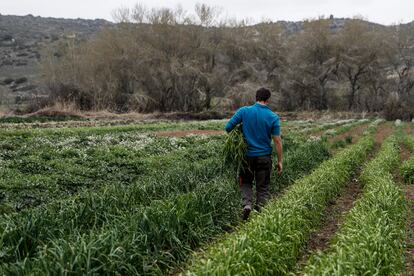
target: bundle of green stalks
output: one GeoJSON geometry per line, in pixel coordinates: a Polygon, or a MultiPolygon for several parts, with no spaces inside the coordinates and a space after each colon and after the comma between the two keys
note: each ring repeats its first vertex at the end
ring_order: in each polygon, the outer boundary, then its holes
{"type": "Polygon", "coordinates": [[[241,124],[230,132],[225,141],[223,150],[224,162],[225,166],[228,167],[234,168],[235,171],[238,172],[243,168],[243,165],[246,161],[247,144],[243,135],[242,128],[241,124]]]}

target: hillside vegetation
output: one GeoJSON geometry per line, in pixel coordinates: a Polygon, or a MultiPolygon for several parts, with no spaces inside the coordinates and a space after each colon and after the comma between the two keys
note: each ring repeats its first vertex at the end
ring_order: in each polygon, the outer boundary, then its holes
{"type": "Polygon", "coordinates": [[[109,110],[119,112],[137,111],[142,112],[198,112],[208,110],[230,110],[251,102],[257,87],[264,86],[271,88],[277,94],[273,98],[273,108],[283,111],[312,110],[331,110],[382,113],[388,118],[413,119],[414,112],[411,107],[414,102],[414,28],[412,23],[393,26],[384,26],[359,19],[349,19],[323,18],[301,22],[263,22],[252,26],[245,21],[222,20],[217,9],[204,5],[196,5],[194,14],[180,9],[151,9],[138,5],[131,9],[119,9],[114,14],[118,24],[101,24],[94,35],[86,35],[87,39],[80,39],[76,34],[57,40],[41,57],[42,83],[50,96],[36,103],[35,108],[56,103],[68,103],[82,110],[109,110]]]}

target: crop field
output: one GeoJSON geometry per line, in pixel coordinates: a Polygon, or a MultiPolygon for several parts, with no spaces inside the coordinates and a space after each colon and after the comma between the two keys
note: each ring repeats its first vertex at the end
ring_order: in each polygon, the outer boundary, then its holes
{"type": "Polygon", "coordinates": [[[288,121],[281,123],[284,155],[284,172],[280,176],[273,170],[271,181],[272,198],[260,213],[254,211],[247,222],[242,222],[240,194],[235,166],[226,162],[223,150],[228,136],[223,132],[225,120],[179,122],[167,121],[135,122],[81,120],[77,118],[63,118],[55,121],[43,118],[38,120],[10,119],[0,121],[0,275],[81,275],[85,274],[136,275],[280,275],[288,274],[309,275],[412,275],[414,271],[414,156],[414,126],[409,123],[396,124],[379,120],[288,121]]]}

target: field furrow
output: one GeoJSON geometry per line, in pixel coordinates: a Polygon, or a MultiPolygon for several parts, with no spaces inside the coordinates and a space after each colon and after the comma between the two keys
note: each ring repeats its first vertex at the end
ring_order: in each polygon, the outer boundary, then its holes
{"type": "Polygon", "coordinates": [[[399,164],[399,151],[397,138],[394,136],[389,138],[384,142],[378,155],[370,162],[364,168],[360,178],[364,188],[363,195],[357,201],[354,207],[346,217],[344,223],[337,234],[331,247],[325,252],[313,255],[304,270],[303,275],[354,275],[358,274],[371,275],[394,275],[400,273],[402,268],[406,212],[406,202],[401,191],[394,182],[392,174],[399,164]]]}
{"type": "Polygon", "coordinates": [[[414,274],[414,187],[414,183],[412,179],[414,174],[414,165],[413,161],[414,145],[414,138],[404,135],[404,132],[403,137],[403,142],[400,149],[400,158],[403,162],[400,168],[399,172],[396,173],[397,179],[400,183],[406,199],[408,203],[408,212],[406,229],[407,229],[404,263],[403,275],[410,276],[414,274]]]}
{"type": "MultiPolygon", "coordinates": [[[[299,272],[303,269],[310,256],[316,252],[326,250],[329,246],[338,230],[344,222],[345,215],[353,208],[356,201],[362,193],[362,187],[359,178],[362,171],[362,166],[345,187],[337,199],[331,202],[324,212],[321,224],[312,234],[308,242],[299,259],[296,270],[299,272]]],[[[366,162],[369,162],[375,155],[378,151],[383,141],[382,139],[386,139],[389,131],[390,125],[382,125],[375,134],[376,139],[374,149],[369,155],[366,162]],[[381,135],[381,132],[386,132],[386,135],[381,135]]],[[[353,133],[359,133],[355,136],[357,141],[361,138],[363,131],[367,130],[366,126],[362,125],[349,131],[353,133]]],[[[331,139],[335,140],[336,136],[331,139]]]]}

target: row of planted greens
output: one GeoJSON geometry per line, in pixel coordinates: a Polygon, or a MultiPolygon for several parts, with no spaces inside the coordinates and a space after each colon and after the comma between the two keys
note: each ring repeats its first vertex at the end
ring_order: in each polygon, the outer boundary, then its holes
{"type": "Polygon", "coordinates": [[[28,138],[17,141],[12,139],[0,141],[0,197],[0,213],[8,213],[22,210],[50,202],[56,198],[63,198],[75,195],[86,190],[94,190],[109,185],[116,185],[120,190],[125,186],[150,178],[156,182],[163,182],[167,174],[173,188],[177,182],[184,180],[190,185],[194,182],[206,181],[221,174],[220,153],[216,151],[221,146],[222,137],[207,137],[157,138],[146,135],[130,134],[121,134],[81,137],[61,137],[55,140],[49,138],[39,137],[28,138]],[[185,160],[190,162],[181,162],[185,160]]]}
{"type": "MultiPolygon", "coordinates": [[[[0,229],[2,249],[0,271],[7,274],[106,273],[112,272],[145,274],[172,271],[202,244],[234,228],[239,222],[240,201],[233,171],[223,166],[221,151],[224,137],[157,138],[130,131],[109,134],[106,130],[92,135],[88,132],[70,132],[63,136],[53,133],[41,136],[32,135],[22,136],[17,146],[8,140],[3,145],[6,153],[0,163],[7,170],[17,170],[20,180],[41,178],[35,185],[20,185],[34,182],[17,182],[12,185],[2,182],[8,194],[16,188],[16,195],[38,191],[38,195],[49,195],[37,208],[23,208],[20,213],[11,212],[0,217],[0,229]],[[82,177],[75,184],[65,182],[73,176],[82,177]],[[59,175],[61,183],[53,179],[54,174],[59,175]]],[[[305,137],[292,132],[284,136],[286,153],[285,166],[291,168],[280,177],[273,176],[272,192],[277,194],[282,189],[309,172],[329,156],[327,145],[321,140],[309,140],[305,137]]]]}
{"type": "Polygon", "coordinates": [[[342,151],[331,159],[324,162],[311,174],[299,180],[280,198],[274,200],[267,205],[263,212],[255,216],[238,230],[212,245],[203,253],[197,254],[185,275],[279,275],[289,273],[295,265],[300,252],[308,239],[313,228],[317,226],[321,219],[322,212],[330,201],[337,195],[349,180],[353,173],[365,160],[368,152],[373,148],[374,142],[372,135],[363,138],[356,144],[342,151]]]}
{"type": "MultiPolygon", "coordinates": [[[[17,136],[6,135],[0,141],[0,214],[19,211],[48,203],[56,198],[63,198],[75,195],[84,190],[93,190],[111,184],[121,187],[140,181],[144,178],[151,177],[155,182],[164,183],[165,177],[175,173],[175,183],[181,179],[190,183],[209,180],[213,177],[221,175],[221,146],[225,140],[225,136],[191,136],[178,138],[172,137],[158,137],[125,127],[127,131],[122,131],[117,127],[108,132],[110,128],[88,130],[44,131],[25,131],[25,135],[17,136]]],[[[293,132],[288,131],[283,138],[285,151],[295,147],[307,140],[306,136],[293,132]]],[[[356,122],[341,121],[338,133],[345,127],[353,126],[356,122]]]]}
{"type": "MultiPolygon", "coordinates": [[[[0,229],[2,246],[1,271],[6,274],[33,273],[37,274],[76,273],[165,273],[186,259],[191,252],[205,242],[233,228],[239,221],[240,201],[234,173],[222,167],[220,136],[212,139],[209,147],[201,141],[196,141],[197,146],[175,152],[170,164],[156,166],[156,160],[163,161],[165,156],[150,157],[153,163],[146,176],[120,186],[118,182],[108,183],[96,190],[87,189],[62,200],[56,200],[36,208],[24,210],[20,213],[3,216],[0,220],[0,229]]],[[[280,178],[275,178],[272,191],[276,192],[310,171],[329,156],[326,144],[321,141],[306,141],[302,138],[288,140],[285,164],[292,169],[280,178]]],[[[120,155],[120,161],[131,155],[120,155]]],[[[109,153],[115,152],[110,148],[109,153]]]]}
{"type": "MultiPolygon", "coordinates": [[[[414,184],[414,157],[411,157],[411,158],[405,161],[401,166],[401,175],[405,183],[410,184],[414,184]]],[[[403,140],[404,143],[411,152],[414,152],[414,138],[410,136],[407,135],[403,137],[404,141],[403,140]]]]}
{"type": "Polygon", "coordinates": [[[345,222],[334,239],[334,243],[327,252],[318,254],[311,258],[303,273],[307,275],[397,275],[401,273],[403,261],[406,215],[406,203],[402,192],[394,182],[392,174],[399,165],[399,151],[397,138],[393,136],[385,142],[376,158],[367,164],[361,175],[361,181],[364,186],[364,191],[362,197],[358,199],[354,207],[347,216],[345,222]]]}

